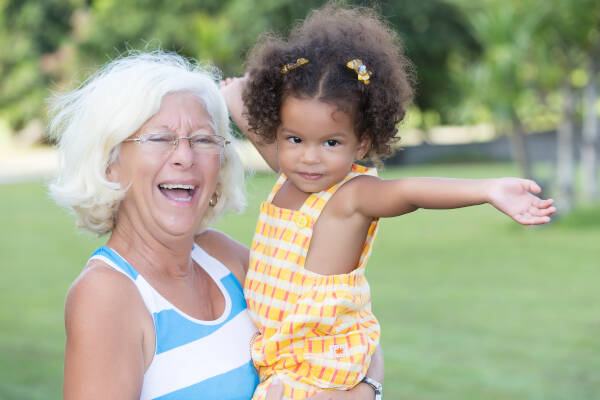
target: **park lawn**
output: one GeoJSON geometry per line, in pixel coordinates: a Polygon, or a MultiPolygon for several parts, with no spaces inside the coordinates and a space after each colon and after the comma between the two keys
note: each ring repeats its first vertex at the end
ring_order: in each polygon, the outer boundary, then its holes
{"type": "MultiPolygon", "coordinates": [[[[383,221],[367,272],[373,292],[373,308],[381,323],[386,370],[385,393],[387,399],[434,400],[495,399],[592,399],[600,396],[600,277],[600,208],[584,210],[544,227],[520,227],[487,205],[452,211],[419,211],[403,217],[383,221]]],[[[107,240],[76,232],[72,217],[49,201],[42,183],[0,186],[0,399],[52,399],[60,397],[64,343],[63,308],[65,293],[92,251],[107,240]]],[[[217,227],[249,245],[259,202],[263,200],[274,181],[274,174],[258,174],[248,180],[248,211],[242,216],[226,216],[217,227]]],[[[478,177],[511,175],[516,173],[512,166],[501,164],[473,164],[469,165],[441,165],[386,170],[384,176],[435,176],[478,177]]]]}

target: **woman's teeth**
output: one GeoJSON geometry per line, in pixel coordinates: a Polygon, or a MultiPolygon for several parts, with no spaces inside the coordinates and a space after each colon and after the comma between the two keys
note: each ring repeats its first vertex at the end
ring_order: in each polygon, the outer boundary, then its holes
{"type": "Polygon", "coordinates": [[[182,189],[191,190],[195,189],[195,186],[194,185],[174,184],[160,184],[159,187],[165,189],[182,189]]]}
{"type": "Polygon", "coordinates": [[[178,184],[160,184],[159,187],[162,193],[170,199],[177,201],[188,201],[192,199],[194,191],[196,187],[194,185],[178,184]]]}

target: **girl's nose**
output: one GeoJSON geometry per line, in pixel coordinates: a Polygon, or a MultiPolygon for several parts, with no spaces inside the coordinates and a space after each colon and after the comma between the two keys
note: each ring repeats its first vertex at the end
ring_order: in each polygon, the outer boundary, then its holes
{"type": "Polygon", "coordinates": [[[302,154],[302,161],[308,163],[314,163],[319,162],[319,149],[315,146],[307,146],[302,154]]]}

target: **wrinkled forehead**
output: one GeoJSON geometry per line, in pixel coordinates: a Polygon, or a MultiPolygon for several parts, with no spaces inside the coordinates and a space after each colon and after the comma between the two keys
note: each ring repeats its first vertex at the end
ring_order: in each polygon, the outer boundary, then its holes
{"type": "Polygon", "coordinates": [[[150,129],[185,134],[199,130],[210,131],[209,133],[216,133],[216,126],[213,117],[209,112],[204,100],[193,92],[179,92],[167,93],[161,100],[160,106],[157,112],[144,123],[141,129],[143,131],[150,129]]]}

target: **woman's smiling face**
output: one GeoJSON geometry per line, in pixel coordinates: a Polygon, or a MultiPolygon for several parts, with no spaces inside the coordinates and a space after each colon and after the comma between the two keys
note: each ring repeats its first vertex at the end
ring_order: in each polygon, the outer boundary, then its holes
{"type": "MultiPolygon", "coordinates": [[[[209,201],[216,189],[221,154],[200,154],[192,150],[188,140],[180,140],[176,147],[170,147],[166,151],[158,152],[152,148],[152,144],[131,142],[122,143],[118,159],[108,169],[109,180],[116,181],[129,188],[119,207],[118,220],[125,215],[135,227],[142,227],[152,233],[174,236],[194,234],[202,219],[209,201]]],[[[212,120],[202,101],[189,92],[178,92],[164,96],[159,111],[144,123],[140,129],[130,137],[134,139],[146,134],[170,133],[180,137],[187,137],[197,134],[216,134],[212,120]]]]}

